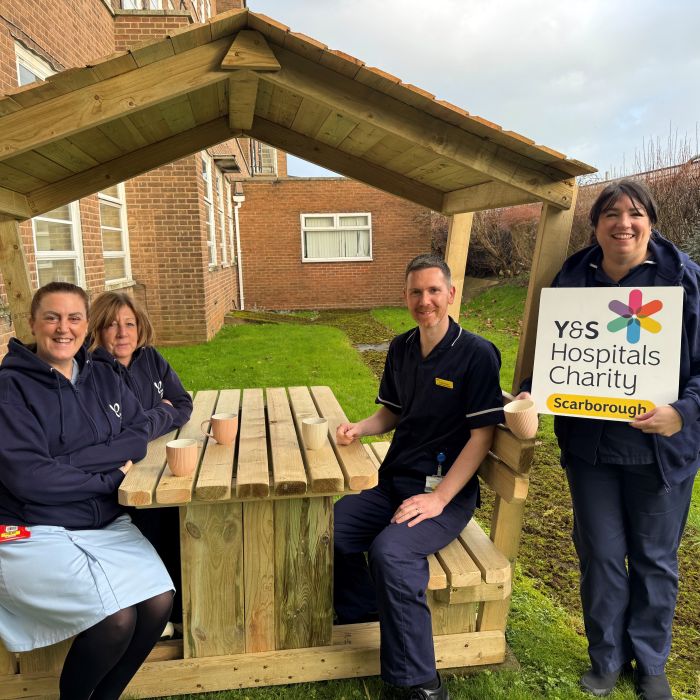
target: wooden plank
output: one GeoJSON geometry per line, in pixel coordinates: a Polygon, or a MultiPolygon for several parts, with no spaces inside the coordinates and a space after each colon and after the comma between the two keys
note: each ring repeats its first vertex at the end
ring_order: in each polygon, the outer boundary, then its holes
{"type": "Polygon", "coordinates": [[[145,458],[133,466],[127,474],[118,489],[118,500],[121,505],[128,506],[141,506],[153,504],[155,492],[166,463],[166,443],[176,437],[177,431],[173,431],[154,440],[149,443],[145,458]]]}
{"type": "Polygon", "coordinates": [[[181,509],[183,524],[181,528],[184,657],[191,658],[239,653],[245,652],[242,508],[240,504],[229,503],[192,506],[181,509]]]}
{"type": "Polygon", "coordinates": [[[243,504],[243,532],[245,628],[245,651],[249,653],[274,650],[275,646],[275,581],[274,558],[274,523],[273,500],[262,500],[243,504]]]}
{"type": "Polygon", "coordinates": [[[267,497],[270,493],[266,435],[267,437],[263,393],[261,389],[244,389],[239,426],[239,438],[238,459],[236,467],[236,496],[241,497],[267,497]]]}
{"type": "Polygon", "coordinates": [[[535,439],[529,440],[521,440],[515,437],[503,424],[497,426],[494,436],[491,452],[508,465],[515,472],[521,474],[527,474],[530,470],[534,457],[535,439]]]}
{"type": "MultiPolygon", "coordinates": [[[[379,627],[375,625],[346,625],[335,629],[334,645],[309,649],[287,650],[196,659],[174,660],[143,664],[125,692],[140,697],[158,697],[191,693],[198,694],[236,688],[256,687],[359,677],[379,674],[379,627]]],[[[504,661],[506,648],[505,637],[501,631],[436,636],[434,640],[437,667],[441,669],[498,663],[504,661]]],[[[44,676],[32,681],[19,675],[4,682],[0,688],[0,700],[57,691],[57,678],[44,676]]]]}
{"type": "Polygon", "coordinates": [[[229,36],[246,25],[248,9],[235,9],[220,13],[215,15],[208,20],[210,27],[212,40],[216,40],[225,36],[229,36]]]}
{"type": "Polygon", "coordinates": [[[361,156],[371,149],[384,138],[387,136],[387,132],[373,124],[359,123],[357,127],[351,132],[341,144],[341,149],[349,154],[357,156],[361,156]]]}
{"type": "Polygon", "coordinates": [[[32,295],[32,289],[29,271],[26,260],[18,221],[14,219],[0,216],[0,274],[3,280],[15,334],[22,342],[27,343],[31,342],[32,336],[29,320],[32,295]]]}
{"type": "Polygon", "coordinates": [[[291,125],[291,129],[310,137],[314,137],[331,112],[325,105],[321,105],[310,100],[302,100],[302,101],[291,125]]]}
{"type": "Polygon", "coordinates": [[[307,481],[300,447],[285,388],[267,388],[266,393],[267,403],[268,431],[270,438],[270,452],[273,480],[273,491],[275,495],[294,494],[304,494],[307,489],[307,481]]]}
{"type": "Polygon", "coordinates": [[[97,84],[71,92],[44,103],[31,106],[0,118],[0,129],[3,134],[0,150],[3,159],[21,154],[51,142],[139,111],[223,79],[219,65],[228,48],[228,39],[222,39],[102,81],[97,84]]]}
{"type": "Polygon", "coordinates": [[[32,700],[56,700],[58,696],[58,679],[67,654],[74,638],[71,638],[50,646],[19,654],[19,675],[29,679],[48,675],[53,676],[56,687],[53,691],[32,696],[32,700]]]}
{"type": "Polygon", "coordinates": [[[150,38],[129,47],[129,50],[137,67],[143,67],[157,61],[173,56],[175,52],[172,43],[167,39],[160,37],[155,39],[150,38]]]}
{"type": "Polygon", "coordinates": [[[427,599],[431,612],[431,618],[433,635],[449,635],[475,631],[477,620],[478,604],[472,603],[446,603],[438,599],[435,591],[427,590],[427,599]]]}
{"type": "Polygon", "coordinates": [[[511,579],[511,569],[509,559],[501,552],[497,548],[474,519],[471,519],[459,536],[459,540],[469,553],[471,557],[481,571],[481,576],[485,583],[502,583],[511,579]]]}
{"type": "Polygon", "coordinates": [[[512,582],[510,578],[505,582],[501,583],[487,584],[482,581],[479,585],[462,588],[453,588],[449,587],[434,591],[435,599],[445,603],[453,604],[470,603],[481,603],[487,601],[501,601],[510,597],[512,589],[512,582]]]}
{"type": "MultiPolygon", "coordinates": [[[[337,111],[330,111],[327,117],[321,125],[315,136],[316,139],[332,147],[336,147],[357,127],[357,122],[347,118],[337,111]]],[[[388,169],[395,169],[391,167],[388,169]]]]}
{"type": "MultiPolygon", "coordinates": [[[[189,100],[189,95],[183,95],[179,97],[162,104],[157,108],[168,128],[169,132],[166,137],[192,129],[197,124],[189,100]]],[[[147,116],[153,109],[144,111],[147,116]]],[[[212,85],[204,89],[213,89],[212,85]]]]}
{"type": "Polygon", "coordinates": [[[32,217],[31,210],[26,196],[18,192],[0,186],[0,215],[5,215],[13,219],[21,220],[25,220],[32,217]]]}
{"type": "Polygon", "coordinates": [[[289,129],[294,121],[303,99],[291,92],[274,86],[266,118],[270,121],[284,128],[289,129]]]}
{"type": "Polygon", "coordinates": [[[348,154],[308,137],[280,126],[259,116],[256,109],[256,118],[248,135],[341,174],[353,178],[382,190],[438,211],[442,201],[442,193],[378,166],[374,166],[359,158],[348,154]]]}
{"type": "Polygon", "coordinates": [[[191,154],[206,147],[226,140],[234,136],[229,127],[227,116],[201,125],[188,132],[174,136],[131,153],[116,158],[99,166],[72,176],[61,182],[39,187],[32,191],[29,200],[34,216],[43,213],[95,192],[95,182],[105,188],[191,154]]]}
{"type": "Polygon", "coordinates": [[[379,470],[380,462],[371,447],[370,443],[363,443],[363,446],[375,467],[379,470]]]}
{"type": "Polygon", "coordinates": [[[259,82],[257,75],[250,71],[235,71],[229,79],[229,126],[232,131],[241,131],[251,129],[253,122],[259,82]]]}
{"type": "Polygon", "coordinates": [[[323,646],[330,643],[333,623],[332,578],[333,548],[332,544],[333,524],[333,499],[329,497],[282,500],[274,501],[275,583],[275,607],[276,649],[285,649],[323,646]]]}
{"type": "Polygon", "coordinates": [[[388,441],[376,441],[368,444],[375,454],[380,464],[385,459],[389,449],[391,443],[388,441]]]}
{"type": "MultiPolygon", "coordinates": [[[[376,486],[378,482],[378,473],[359,440],[349,445],[338,445],[333,438],[332,443],[345,478],[347,488],[354,491],[367,489],[376,486]]],[[[328,419],[329,435],[334,437],[339,424],[347,421],[347,417],[329,387],[321,386],[310,387],[312,395],[320,415],[328,419]]]]}
{"type": "Polygon", "coordinates": [[[427,556],[429,568],[429,575],[428,590],[434,590],[444,589],[448,587],[447,575],[434,553],[427,556]]]}
{"type": "Polygon", "coordinates": [[[18,659],[16,654],[7,650],[0,640],[0,684],[1,686],[2,677],[8,675],[15,675],[18,671],[18,659]]]}
{"type": "Polygon", "coordinates": [[[24,194],[35,188],[40,187],[47,184],[47,180],[30,175],[8,165],[0,163],[0,186],[6,187],[10,190],[24,194]]]}
{"type": "Polygon", "coordinates": [[[267,73],[266,79],[303,97],[313,99],[341,112],[348,118],[379,125],[383,128],[410,141],[412,145],[423,145],[433,152],[481,172],[493,179],[530,193],[561,208],[571,208],[575,182],[560,171],[522,156],[397,100],[300,57],[278,46],[273,46],[273,51],[283,67],[280,71],[267,73]]]}
{"type": "MultiPolygon", "coordinates": [[[[213,440],[207,440],[206,446],[195,488],[195,497],[199,500],[220,500],[230,498],[232,482],[235,445],[222,445],[213,440]]],[[[241,390],[222,390],[219,394],[216,405],[216,413],[239,413],[240,399],[241,390]]]]}
{"type": "MultiPolygon", "coordinates": [[[[491,526],[491,538],[498,549],[512,562],[516,559],[520,541],[525,502],[517,502],[509,503],[497,496],[495,502],[491,526]]],[[[505,630],[507,622],[510,600],[510,596],[502,600],[489,601],[481,604],[478,616],[478,629],[482,631],[491,630],[505,630]]]]}
{"type": "Polygon", "coordinates": [[[528,476],[516,473],[492,454],[488,454],[479,467],[478,474],[496,493],[508,502],[524,502],[528,494],[529,482],[528,476]]]}
{"type": "MultiPolygon", "coordinates": [[[[197,468],[192,475],[179,477],[174,476],[167,465],[166,465],[155,492],[156,504],[183,504],[191,501],[197,474],[197,468]]],[[[192,413],[190,419],[180,430],[178,438],[188,438],[197,440],[199,444],[199,455],[198,464],[203,452],[204,441],[201,430],[201,423],[212,415],[217,396],[217,392],[213,390],[199,391],[194,397],[192,413]]]]}
{"type": "Polygon", "coordinates": [[[264,36],[259,32],[251,30],[241,30],[237,34],[232,43],[229,50],[221,63],[221,68],[227,70],[234,70],[243,69],[259,71],[278,71],[281,67],[279,62],[270,48],[264,36]]]}
{"type": "Polygon", "coordinates": [[[445,193],[441,212],[448,215],[464,212],[471,212],[518,205],[540,201],[536,195],[522,191],[498,182],[488,182],[445,193]]]}
{"type": "MultiPolygon", "coordinates": [[[[327,493],[343,491],[344,485],[344,476],[329,440],[326,444],[319,450],[307,450],[302,443],[301,448],[308,474],[309,491],[313,493],[327,493]]],[[[298,436],[301,435],[301,422],[305,417],[318,417],[318,412],[307,387],[289,387],[290,404],[298,436]]]]}
{"type": "Polygon", "coordinates": [[[97,160],[85,153],[73,143],[66,139],[49,144],[37,149],[37,153],[46,158],[58,163],[72,173],[79,172],[88,168],[94,167],[100,164],[97,160]]]}
{"type": "Polygon", "coordinates": [[[448,235],[445,254],[445,260],[450,268],[452,275],[452,283],[455,288],[454,302],[448,306],[448,313],[455,321],[459,322],[459,318],[467,259],[473,218],[473,214],[467,213],[462,213],[450,216],[448,235]]]}
{"type": "Polygon", "coordinates": [[[459,540],[456,539],[434,554],[445,571],[449,585],[456,588],[477,585],[481,582],[481,572],[476,563],[467,552],[459,540]]]}
{"type": "Polygon", "coordinates": [[[180,54],[184,52],[188,52],[202,45],[208,44],[212,41],[211,26],[208,22],[204,22],[182,27],[169,31],[168,37],[176,54],[180,54]]]}
{"type": "Polygon", "coordinates": [[[513,384],[513,393],[517,395],[521,383],[525,378],[531,376],[533,366],[540,296],[541,289],[551,284],[566,258],[573,220],[577,193],[575,188],[572,195],[572,207],[565,212],[544,204],[541,211],[532,263],[524,312],[522,329],[516,362],[513,384]]]}
{"type": "Polygon", "coordinates": [[[41,179],[50,182],[56,181],[72,175],[73,174],[71,170],[43,156],[36,151],[32,151],[23,153],[17,156],[6,159],[4,164],[37,179],[41,179]]]}

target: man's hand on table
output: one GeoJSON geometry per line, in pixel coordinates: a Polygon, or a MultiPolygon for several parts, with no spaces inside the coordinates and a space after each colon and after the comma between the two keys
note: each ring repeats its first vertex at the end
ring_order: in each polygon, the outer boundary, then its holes
{"type": "Polygon", "coordinates": [[[399,524],[408,521],[408,527],[413,527],[424,520],[439,516],[447,504],[436,491],[431,493],[417,494],[403,501],[391,519],[391,523],[399,524]]]}
{"type": "Polygon", "coordinates": [[[348,445],[362,436],[357,423],[342,423],[338,425],[336,432],[336,443],[339,445],[348,445]]]}

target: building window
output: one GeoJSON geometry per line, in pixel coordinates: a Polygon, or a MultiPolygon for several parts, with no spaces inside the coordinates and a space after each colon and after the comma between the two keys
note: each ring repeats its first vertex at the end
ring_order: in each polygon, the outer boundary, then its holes
{"type": "Polygon", "coordinates": [[[251,169],[253,175],[277,175],[277,153],[276,148],[255,140],[251,140],[251,169]]]}
{"type": "Polygon", "coordinates": [[[214,206],[213,197],[212,166],[212,160],[208,154],[202,153],[202,177],[204,181],[204,197],[206,217],[207,235],[207,239],[209,250],[209,265],[214,266],[217,262],[216,245],[214,206]]]}
{"type": "Polygon", "coordinates": [[[131,278],[125,196],[123,184],[118,184],[99,192],[100,219],[106,283],[128,280],[131,278]]]}
{"type": "MultiPolygon", "coordinates": [[[[80,285],[84,284],[84,276],[81,262],[82,258],[78,203],[74,202],[55,209],[32,219],[34,245],[36,260],[38,285],[41,286],[52,281],[65,281],[80,285]]],[[[54,72],[48,63],[19,43],[15,43],[15,50],[18,85],[22,86],[36,81],[45,79],[54,72]]]]}
{"type": "Polygon", "coordinates": [[[351,260],[372,260],[371,213],[346,213],[344,214],[301,214],[302,240],[302,260],[308,262],[317,262],[351,260]]]}
{"type": "Polygon", "coordinates": [[[228,251],[225,217],[224,194],[224,180],[223,176],[219,170],[215,168],[216,173],[217,191],[217,204],[219,219],[222,264],[228,264],[228,251]]]}

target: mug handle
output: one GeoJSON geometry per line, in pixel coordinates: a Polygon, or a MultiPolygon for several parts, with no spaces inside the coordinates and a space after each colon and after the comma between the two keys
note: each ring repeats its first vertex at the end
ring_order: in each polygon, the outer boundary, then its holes
{"type": "Polygon", "coordinates": [[[200,428],[201,432],[206,436],[214,439],[214,435],[211,433],[207,432],[203,429],[205,424],[210,422],[210,419],[206,419],[201,423],[200,428]]]}

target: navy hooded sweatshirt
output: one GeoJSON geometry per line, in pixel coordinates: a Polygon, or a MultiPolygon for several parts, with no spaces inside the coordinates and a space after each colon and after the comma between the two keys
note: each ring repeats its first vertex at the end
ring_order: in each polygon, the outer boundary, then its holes
{"type": "Polygon", "coordinates": [[[125,476],[119,468],[129,460],[136,462],[145,456],[147,447],[147,422],[138,401],[117,374],[104,364],[94,363],[83,347],[76,356],[79,367],[79,374],[75,385],[13,337],[0,367],[0,524],[57,525],[72,529],[90,529],[104,527],[124,512],[117,500],[117,488],[125,476]]]}
{"type": "Polygon", "coordinates": [[[193,404],[191,396],[185,390],[178,376],[162,355],[152,346],[144,346],[136,349],[127,368],[103,348],[99,347],[93,352],[93,359],[97,362],[107,364],[122,377],[126,384],[139,401],[148,419],[149,441],[154,439],[184,425],[191,416],[193,404]],[[173,405],[164,404],[163,399],[170,401],[173,405]]]}
{"type": "MultiPolygon", "coordinates": [[[[666,488],[680,483],[697,472],[700,453],[700,267],[669,241],[654,230],[648,244],[650,259],[655,262],[655,286],[682,286],[684,291],[683,300],[683,320],[678,394],[679,398],[670,405],[679,412],[683,422],[682,429],[671,437],[651,434],[653,448],[661,478],[666,488]]],[[[560,416],[555,416],[555,430],[564,459],[566,452],[577,454],[599,444],[602,421],[560,416]]],[[[601,257],[601,248],[596,243],[567,258],[552,287],[591,287],[602,286],[596,274],[601,257]]],[[[585,461],[596,461],[594,455],[585,461]]]]}

